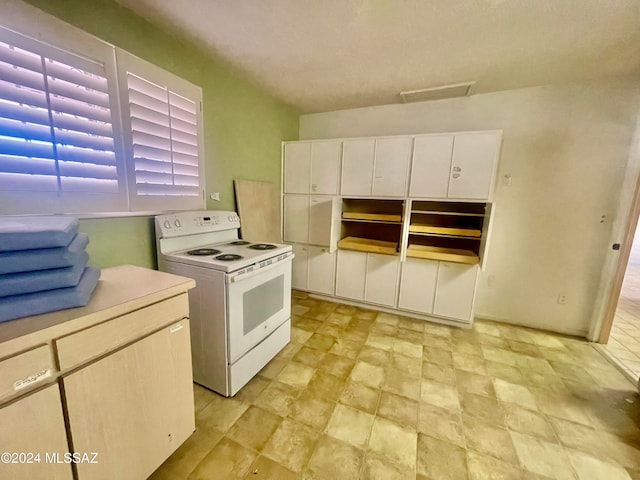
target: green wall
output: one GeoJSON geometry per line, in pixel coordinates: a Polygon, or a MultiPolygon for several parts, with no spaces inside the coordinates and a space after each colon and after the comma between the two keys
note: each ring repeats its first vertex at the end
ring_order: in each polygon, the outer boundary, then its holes
{"type": "MultiPolygon", "coordinates": [[[[235,210],[232,179],[239,178],[270,181],[280,186],[280,141],[297,139],[299,112],[259,90],[228,67],[224,62],[214,59],[194,46],[163,31],[110,0],[26,0],[30,4],[198,85],[203,89],[204,109],[206,193],[220,192],[221,201],[207,200],[207,208],[235,210]]],[[[147,216],[91,219],[81,221],[81,229],[90,235],[89,251],[91,264],[101,267],[130,263],[148,267],[155,267],[155,250],[153,220],[147,216]]]]}

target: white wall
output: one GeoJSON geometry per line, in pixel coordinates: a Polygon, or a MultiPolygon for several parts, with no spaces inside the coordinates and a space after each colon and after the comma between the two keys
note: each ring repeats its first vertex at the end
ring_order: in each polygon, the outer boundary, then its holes
{"type": "Polygon", "coordinates": [[[496,204],[492,238],[485,271],[481,275],[476,306],[477,316],[566,333],[585,335],[588,329],[605,257],[640,102],[640,88],[637,80],[628,78],[595,83],[547,86],[478,95],[469,98],[445,100],[404,105],[391,105],[306,115],[300,118],[300,139],[369,136],[493,129],[502,129],[504,133],[495,200],[496,204]],[[556,303],[559,292],[567,295],[567,304],[556,303]],[[507,173],[513,177],[508,187],[501,180],[507,173]]]}

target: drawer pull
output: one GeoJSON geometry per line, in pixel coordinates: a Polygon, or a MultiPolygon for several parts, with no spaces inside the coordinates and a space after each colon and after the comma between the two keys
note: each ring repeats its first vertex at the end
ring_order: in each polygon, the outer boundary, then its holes
{"type": "Polygon", "coordinates": [[[28,387],[36,383],[51,377],[52,373],[50,368],[46,368],[27,377],[14,382],[13,387],[14,391],[18,391],[28,387]]]}

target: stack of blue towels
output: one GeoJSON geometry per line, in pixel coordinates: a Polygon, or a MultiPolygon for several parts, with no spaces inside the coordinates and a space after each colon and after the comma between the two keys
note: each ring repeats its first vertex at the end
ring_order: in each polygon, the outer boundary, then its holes
{"type": "Polygon", "coordinates": [[[0,322],[58,310],[86,305],[98,282],[101,270],[87,266],[89,258],[86,249],[89,239],[86,234],[78,232],[79,223],[77,218],[60,216],[34,216],[30,217],[0,217],[0,322]]]}

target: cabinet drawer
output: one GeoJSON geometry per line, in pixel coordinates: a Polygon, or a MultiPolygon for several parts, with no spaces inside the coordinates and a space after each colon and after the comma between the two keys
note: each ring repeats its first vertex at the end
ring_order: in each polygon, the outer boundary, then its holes
{"type": "Polygon", "coordinates": [[[51,377],[54,372],[49,346],[43,345],[34,349],[18,355],[0,361],[0,399],[1,399],[21,390],[26,389],[32,385],[39,384],[51,377]]]}
{"type": "Polygon", "coordinates": [[[65,370],[112,351],[177,320],[188,316],[188,294],[184,293],[180,295],[117,318],[60,339],[56,341],[58,358],[61,370],[65,370]]]}

